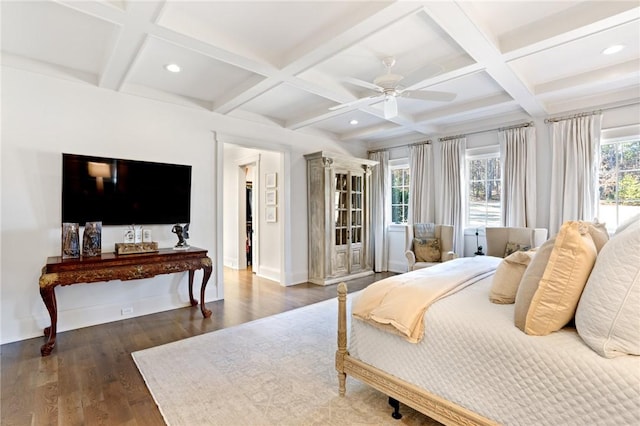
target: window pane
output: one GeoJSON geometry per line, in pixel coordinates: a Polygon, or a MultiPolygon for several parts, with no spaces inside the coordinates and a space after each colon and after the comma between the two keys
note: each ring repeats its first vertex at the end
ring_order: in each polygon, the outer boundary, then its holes
{"type": "Polygon", "coordinates": [[[402,221],[402,208],[403,207],[395,205],[397,206],[392,206],[392,221],[395,223],[401,223],[402,221]]]}
{"type": "Polygon", "coordinates": [[[640,141],[632,141],[634,142],[620,143],[620,151],[619,170],[640,170],[640,141]]]}
{"type": "Polygon", "coordinates": [[[494,158],[492,159],[488,159],[487,162],[487,179],[500,179],[500,162],[499,158],[494,158]]]}
{"type": "Polygon", "coordinates": [[[470,180],[481,180],[485,178],[485,174],[486,170],[485,165],[485,160],[474,160],[469,162],[469,172],[470,180]]]}
{"type": "Polygon", "coordinates": [[[640,205],[640,171],[636,171],[632,172],[626,172],[620,173],[618,192],[618,201],[620,205],[640,205]]]}
{"type": "Polygon", "coordinates": [[[471,182],[469,185],[469,199],[474,202],[484,202],[486,199],[486,188],[484,182],[471,182]]]}

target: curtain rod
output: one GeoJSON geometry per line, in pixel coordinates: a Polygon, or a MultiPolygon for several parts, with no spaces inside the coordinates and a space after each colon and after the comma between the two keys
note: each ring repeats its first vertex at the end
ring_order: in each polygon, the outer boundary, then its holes
{"type": "Polygon", "coordinates": [[[571,115],[560,117],[550,118],[543,120],[547,124],[565,120],[575,118],[601,114],[603,111],[626,107],[640,104],[640,102],[632,102],[624,104],[609,107],[587,112],[578,113],[571,115]]]}
{"type": "Polygon", "coordinates": [[[418,142],[407,144],[394,146],[392,147],[369,150],[366,152],[369,154],[377,152],[381,152],[390,150],[398,148],[408,147],[420,145],[425,144],[430,144],[433,142],[430,140],[426,140],[428,141],[418,142]]]}
{"type": "Polygon", "coordinates": [[[523,123],[515,125],[504,127],[495,128],[478,131],[468,133],[445,137],[439,139],[440,143],[441,142],[452,140],[464,137],[471,135],[495,131],[502,131],[519,128],[524,127],[528,127],[533,126],[534,123],[532,122],[523,123]]]}

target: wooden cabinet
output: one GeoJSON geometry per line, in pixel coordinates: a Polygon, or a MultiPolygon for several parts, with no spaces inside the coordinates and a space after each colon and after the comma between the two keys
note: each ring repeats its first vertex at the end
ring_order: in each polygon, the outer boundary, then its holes
{"type": "Polygon", "coordinates": [[[377,162],[365,159],[337,155],[324,152],[305,155],[307,162],[309,248],[308,252],[309,272],[309,281],[316,284],[327,285],[372,274],[372,248],[370,235],[370,183],[371,169],[377,162]]]}

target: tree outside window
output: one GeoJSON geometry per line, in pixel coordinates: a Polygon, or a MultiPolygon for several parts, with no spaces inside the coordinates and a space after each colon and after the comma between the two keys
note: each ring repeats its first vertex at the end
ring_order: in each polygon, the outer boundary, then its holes
{"type": "Polygon", "coordinates": [[[408,166],[393,168],[391,170],[391,196],[392,218],[392,223],[407,223],[408,217],[409,193],[409,183],[410,175],[408,166]]]}
{"type": "Polygon", "coordinates": [[[640,212],[640,139],[603,142],[600,152],[601,158],[599,174],[599,210],[598,217],[600,222],[606,222],[608,230],[613,231],[621,223],[640,212]]]}
{"type": "Polygon", "coordinates": [[[481,158],[469,158],[467,162],[468,177],[467,212],[466,224],[468,227],[491,226],[501,226],[501,187],[500,164],[499,154],[494,155],[481,158]]]}

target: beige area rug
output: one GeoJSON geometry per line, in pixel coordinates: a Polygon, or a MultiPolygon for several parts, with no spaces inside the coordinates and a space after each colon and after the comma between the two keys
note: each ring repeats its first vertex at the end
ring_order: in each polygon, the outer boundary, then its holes
{"type": "Polygon", "coordinates": [[[394,420],[385,395],[351,378],[347,379],[347,396],[338,396],[338,380],[334,365],[334,356],[336,345],[337,301],[334,299],[240,325],[134,353],[132,355],[167,424],[172,425],[415,425],[440,425],[433,420],[401,404],[402,420],[394,420]]]}

